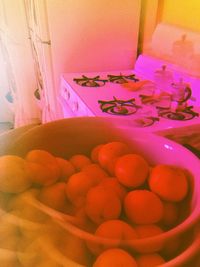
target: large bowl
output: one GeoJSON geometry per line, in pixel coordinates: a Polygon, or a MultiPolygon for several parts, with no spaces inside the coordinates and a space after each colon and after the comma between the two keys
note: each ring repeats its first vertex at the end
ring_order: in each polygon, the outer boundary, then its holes
{"type": "MultiPolygon", "coordinates": [[[[56,156],[68,158],[75,154],[83,153],[89,155],[92,148],[98,144],[104,143],[110,141],[117,140],[126,142],[132,147],[133,151],[143,156],[151,165],[163,163],[177,166],[188,170],[190,174],[191,193],[190,202],[190,211],[188,216],[180,224],[169,230],[155,237],[128,241],[138,251],[142,248],[157,245],[167,241],[179,235],[183,234],[197,222],[200,216],[200,162],[192,153],[180,145],[165,138],[148,133],[142,132],[134,128],[124,128],[115,120],[99,118],[72,118],[53,122],[38,126],[17,137],[13,143],[7,146],[6,151],[4,147],[4,154],[14,154],[24,157],[29,150],[34,149],[44,149],[56,156]]],[[[69,222],[66,222],[64,229],[84,239],[97,243],[110,242],[110,240],[104,240],[95,237],[91,234],[83,231],[69,222]]],[[[55,218],[57,220],[59,216],[55,218]]]]}

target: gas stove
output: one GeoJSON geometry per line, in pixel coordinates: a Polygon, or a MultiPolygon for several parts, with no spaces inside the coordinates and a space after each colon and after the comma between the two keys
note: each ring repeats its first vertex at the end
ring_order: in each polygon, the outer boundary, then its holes
{"type": "Polygon", "coordinates": [[[200,124],[200,108],[194,105],[189,105],[179,109],[171,108],[169,96],[165,95],[160,98],[152,95],[152,91],[151,84],[147,85],[141,90],[129,90],[123,85],[129,82],[134,83],[145,80],[145,77],[132,70],[125,70],[121,71],[115,71],[95,73],[70,73],[62,75],[61,84],[60,100],[62,104],[64,115],[64,117],[86,116],[109,117],[124,125],[136,127],[152,132],[160,131],[170,129],[186,127],[186,126],[200,124]]]}

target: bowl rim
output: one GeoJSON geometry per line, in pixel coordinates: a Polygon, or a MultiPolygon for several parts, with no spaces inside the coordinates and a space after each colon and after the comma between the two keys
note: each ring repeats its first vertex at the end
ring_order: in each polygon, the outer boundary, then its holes
{"type": "MultiPolygon", "coordinates": [[[[191,244],[179,254],[171,259],[160,265],[158,266],[161,267],[178,267],[182,266],[179,264],[184,264],[185,262],[189,260],[193,257],[196,256],[200,248],[200,224],[198,224],[193,227],[196,229],[198,229],[198,233],[195,235],[193,232],[193,237],[194,237],[191,244]]],[[[63,225],[60,221],[58,224],[62,227],[63,227],[63,225]]],[[[154,253],[158,253],[160,252],[156,252],[154,253]]],[[[113,244],[115,244],[114,241],[113,244]]],[[[102,239],[104,239],[103,237],[102,239]]],[[[194,231],[195,233],[195,230],[194,231]]]]}

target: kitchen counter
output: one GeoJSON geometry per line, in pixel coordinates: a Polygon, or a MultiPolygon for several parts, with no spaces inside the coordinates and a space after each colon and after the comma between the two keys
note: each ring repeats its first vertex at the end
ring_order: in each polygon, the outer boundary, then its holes
{"type": "Polygon", "coordinates": [[[163,136],[178,143],[182,144],[187,148],[190,150],[200,158],[200,123],[199,125],[195,125],[189,126],[182,128],[174,128],[163,131],[159,131],[155,133],[162,136],[163,136]]]}

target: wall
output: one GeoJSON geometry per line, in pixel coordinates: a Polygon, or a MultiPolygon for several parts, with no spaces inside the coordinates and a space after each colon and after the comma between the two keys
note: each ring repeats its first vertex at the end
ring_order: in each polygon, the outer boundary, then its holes
{"type": "Polygon", "coordinates": [[[102,71],[133,68],[136,57],[137,49],[140,8],[141,0],[117,0],[113,1],[103,0],[47,0],[47,6],[50,35],[52,43],[52,52],[54,57],[54,71],[56,74],[56,82],[58,85],[60,73],[67,72],[79,72],[102,71]]]}
{"type": "Polygon", "coordinates": [[[163,3],[163,7],[161,19],[164,22],[169,23],[188,28],[195,31],[199,31],[200,33],[200,1],[198,0],[164,0],[163,3]]]}
{"type": "Polygon", "coordinates": [[[158,14],[160,6],[159,4],[159,0],[142,0],[141,5],[141,10],[140,25],[139,36],[138,49],[139,53],[143,53],[141,52],[148,50],[151,45],[151,43],[152,35],[155,29],[157,21],[158,14]]]}

